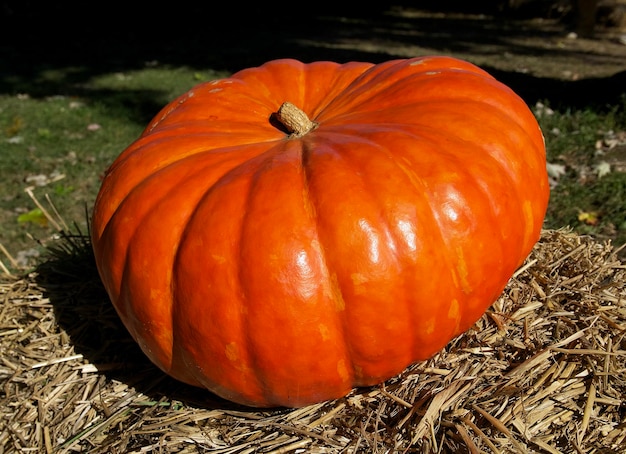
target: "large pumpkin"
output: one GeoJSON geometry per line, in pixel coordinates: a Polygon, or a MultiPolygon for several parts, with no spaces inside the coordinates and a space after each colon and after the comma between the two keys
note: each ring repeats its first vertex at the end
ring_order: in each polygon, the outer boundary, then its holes
{"type": "Polygon", "coordinates": [[[166,106],[106,172],[93,212],[92,239],[99,272],[116,310],[134,339],[157,366],[180,381],[206,388],[231,401],[255,407],[285,406],[296,407],[346,395],[352,388],[380,383],[417,361],[427,359],[473,325],[500,293],[539,237],[549,196],[543,136],[531,110],[513,91],[471,63],[437,56],[389,61],[381,64],[317,62],[307,64],[286,58],[238,72],[231,77],[200,84],[166,106]]]}

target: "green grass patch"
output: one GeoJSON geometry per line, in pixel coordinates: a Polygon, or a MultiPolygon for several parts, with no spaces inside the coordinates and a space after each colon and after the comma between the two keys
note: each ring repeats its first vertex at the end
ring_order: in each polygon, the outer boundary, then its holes
{"type": "Polygon", "coordinates": [[[603,240],[609,239],[617,246],[626,243],[626,97],[617,100],[615,105],[596,110],[589,108],[578,110],[554,111],[544,106],[539,106],[535,111],[546,138],[547,157],[549,162],[562,166],[563,173],[554,181],[546,222],[547,228],[571,227],[578,233],[591,235],[603,240]]]}
{"type": "Polygon", "coordinates": [[[120,73],[111,73],[87,78],[77,69],[42,71],[38,79],[18,87],[30,91],[0,96],[0,226],[0,242],[13,256],[33,254],[32,248],[40,248],[35,240],[46,241],[55,231],[37,215],[38,209],[25,189],[30,187],[35,195],[42,200],[48,195],[63,218],[86,228],[86,211],[94,202],[103,173],[119,153],[138,137],[149,120],[169,101],[202,81],[228,75],[212,71],[199,72],[189,68],[151,67],[145,69],[120,73]],[[44,96],[41,91],[53,93],[44,96]]]}

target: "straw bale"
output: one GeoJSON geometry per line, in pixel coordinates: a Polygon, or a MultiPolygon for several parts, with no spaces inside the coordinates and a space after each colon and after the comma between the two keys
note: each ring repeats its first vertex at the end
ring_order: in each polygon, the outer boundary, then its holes
{"type": "Polygon", "coordinates": [[[252,410],[226,402],[207,392],[173,381],[149,363],[125,330],[109,302],[97,276],[86,235],[64,235],[37,269],[16,276],[6,273],[0,285],[0,453],[153,453],[358,453],[626,453],[626,268],[611,245],[564,230],[546,230],[523,266],[513,276],[504,292],[472,329],[454,340],[432,359],[415,364],[380,386],[355,390],[344,398],[297,409],[252,410]]]}

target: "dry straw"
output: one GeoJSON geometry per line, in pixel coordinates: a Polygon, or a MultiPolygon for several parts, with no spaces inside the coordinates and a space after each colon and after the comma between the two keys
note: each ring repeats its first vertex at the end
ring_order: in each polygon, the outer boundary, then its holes
{"type": "Polygon", "coordinates": [[[250,410],[225,402],[204,391],[175,382],[154,368],[143,356],[120,323],[99,282],[86,235],[64,235],[37,270],[13,277],[6,274],[0,285],[0,453],[92,453],[207,452],[228,454],[275,453],[626,453],[626,268],[611,245],[564,231],[545,231],[524,265],[510,281],[505,291],[475,327],[429,361],[417,363],[381,386],[356,390],[345,398],[295,410],[250,410]]]}

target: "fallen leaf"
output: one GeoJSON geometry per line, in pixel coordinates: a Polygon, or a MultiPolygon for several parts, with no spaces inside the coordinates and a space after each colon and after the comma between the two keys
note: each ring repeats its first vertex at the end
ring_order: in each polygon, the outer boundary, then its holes
{"type": "Polygon", "coordinates": [[[549,179],[549,184],[551,188],[556,187],[561,176],[563,176],[566,172],[566,166],[561,164],[557,164],[547,163],[546,167],[549,179]]]}
{"type": "Polygon", "coordinates": [[[604,161],[602,161],[594,166],[594,170],[598,177],[600,178],[610,173],[611,173],[611,166],[608,162],[604,161]]]}
{"type": "Polygon", "coordinates": [[[599,216],[597,212],[593,211],[591,212],[581,211],[578,216],[578,220],[583,223],[587,225],[595,225],[597,224],[599,220],[599,216]]]}
{"type": "Polygon", "coordinates": [[[31,223],[45,227],[48,225],[48,220],[40,208],[36,208],[28,212],[19,215],[17,219],[18,223],[23,224],[31,223]]]}
{"type": "Polygon", "coordinates": [[[547,166],[547,171],[549,176],[555,179],[559,179],[560,177],[566,173],[566,169],[565,165],[559,164],[547,163],[546,168],[547,166]]]}
{"type": "Polygon", "coordinates": [[[6,140],[7,143],[14,144],[18,144],[22,143],[24,139],[23,138],[22,136],[13,136],[6,140]]]}

